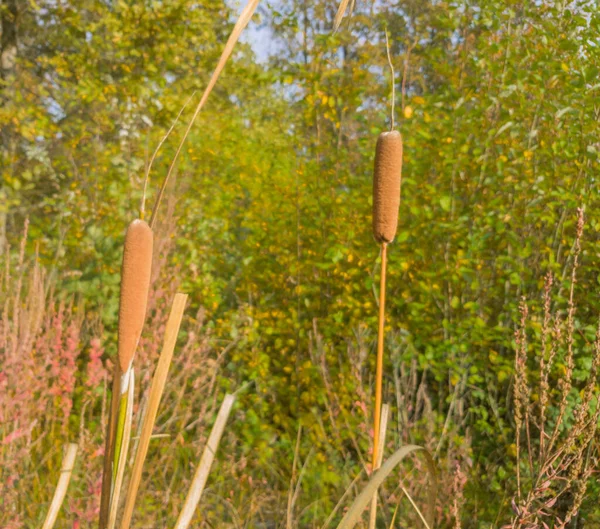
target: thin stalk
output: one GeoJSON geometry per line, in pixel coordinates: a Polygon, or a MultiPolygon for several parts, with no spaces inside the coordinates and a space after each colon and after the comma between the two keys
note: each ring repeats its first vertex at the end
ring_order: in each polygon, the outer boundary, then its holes
{"type": "MultiPolygon", "coordinates": [[[[383,369],[384,336],[385,316],[386,268],[387,270],[387,244],[384,242],[381,247],[381,270],[379,300],[379,317],[376,368],[375,405],[374,415],[372,471],[374,471],[378,468],[379,454],[379,445],[381,422],[382,389],[383,369]]],[[[376,495],[370,512],[372,517],[376,516],[377,500],[376,495]]]]}
{"type": "Polygon", "coordinates": [[[394,130],[395,124],[395,116],[394,118],[395,110],[395,73],[391,57],[391,55],[387,27],[385,30],[386,50],[388,62],[391,72],[391,86],[392,90],[391,101],[391,113],[390,120],[391,120],[390,131],[394,130]]]}
{"type": "Polygon", "coordinates": [[[431,527],[413,499],[408,492],[404,486],[401,486],[401,489],[403,493],[404,493],[414,509],[424,525],[426,529],[431,529],[431,527]]]}
{"type": "Polygon", "coordinates": [[[393,529],[398,512],[400,504],[400,502],[398,502],[394,511],[392,519],[390,525],[389,524],[389,529],[393,529]]]}
{"type": "Polygon", "coordinates": [[[387,268],[387,244],[382,242],[381,261],[381,270],[379,300],[378,336],[377,347],[376,372],[375,400],[374,421],[374,430],[373,451],[372,464],[373,470],[377,467],[381,421],[382,388],[383,368],[384,337],[385,315],[386,270],[387,268]]]}
{"type": "Polygon", "coordinates": [[[147,192],[151,169],[155,159],[157,156],[160,149],[173,130],[186,107],[196,94],[195,90],[187,100],[179,112],[171,126],[167,132],[159,143],[154,152],[147,167],[144,179],[144,183],[142,197],[140,208],[140,219],[144,221],[145,211],[145,207],[147,192]]]}

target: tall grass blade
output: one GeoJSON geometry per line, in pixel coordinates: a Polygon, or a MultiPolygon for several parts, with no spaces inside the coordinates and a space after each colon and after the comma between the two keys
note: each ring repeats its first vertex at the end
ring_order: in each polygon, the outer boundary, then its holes
{"type": "Polygon", "coordinates": [[[375,491],[400,463],[409,455],[416,452],[422,452],[425,456],[430,477],[429,498],[428,512],[429,518],[428,526],[433,527],[433,521],[435,513],[435,504],[437,492],[437,481],[434,461],[430,454],[425,448],[415,445],[407,445],[402,447],[393,454],[372,477],[352,504],[347,512],[337,527],[337,529],[352,529],[359,521],[365,509],[369,504],[375,491]]]}
{"type": "Polygon", "coordinates": [[[302,424],[298,428],[296,444],[294,452],[294,456],[292,468],[292,475],[288,494],[288,498],[286,518],[286,529],[293,529],[293,523],[292,519],[293,511],[294,483],[296,475],[296,471],[299,455],[300,442],[301,440],[302,424]]]}
{"type": "Polygon", "coordinates": [[[329,525],[341,507],[346,498],[350,493],[361,477],[364,471],[364,470],[357,474],[341,497],[325,522],[321,528],[322,529],[326,529],[329,525]]]}
{"type": "Polygon", "coordinates": [[[207,100],[230,56],[242,32],[248,24],[252,17],[258,5],[260,0],[249,0],[239,17],[226,44],[221,56],[208,84],[183,136],[172,161],[157,197],[152,213],[150,221],[150,228],[154,227],[159,206],[171,175],[173,171],[184,144],[197,117],[207,100]]]}
{"type": "Polygon", "coordinates": [[[190,488],[174,529],[188,529],[197,506],[200,500],[217,450],[227,421],[235,401],[235,395],[227,394],[224,399],[202,455],[200,463],[197,468],[190,488]]]}
{"type": "Polygon", "coordinates": [[[78,449],[77,444],[70,443],[67,447],[65,455],[64,455],[61,467],[60,475],[50,507],[43,525],[41,529],[53,529],[55,522],[65,497],[66,493],[71,477],[78,449]]]}
{"type": "Polygon", "coordinates": [[[334,33],[338,30],[345,13],[347,10],[348,5],[350,1],[351,0],[342,0],[340,3],[339,7],[334,19],[333,31],[334,33]]]}
{"type": "Polygon", "coordinates": [[[174,299],[165,332],[163,346],[150,389],[150,394],[146,413],[144,417],[140,438],[127,493],[124,513],[119,529],[129,529],[133,513],[134,506],[142,476],[143,466],[147,455],[150,439],[156,419],[158,409],[160,404],[178,335],[187,299],[185,294],[177,293],[174,299]]]}
{"type": "Polygon", "coordinates": [[[401,486],[401,490],[406,496],[409,501],[417,514],[423,523],[426,529],[432,529],[433,525],[433,519],[430,524],[428,522],[415,502],[408,492],[405,487],[401,486]]]}
{"type": "Polygon", "coordinates": [[[389,526],[389,529],[393,529],[398,512],[399,511],[400,501],[397,504],[393,514],[392,519],[389,526]]]}

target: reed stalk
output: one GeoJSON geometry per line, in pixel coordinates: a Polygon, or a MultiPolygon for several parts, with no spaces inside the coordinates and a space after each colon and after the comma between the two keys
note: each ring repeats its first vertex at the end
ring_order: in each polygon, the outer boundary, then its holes
{"type": "Polygon", "coordinates": [[[204,450],[199,464],[197,468],[190,488],[187,495],[182,509],[175,525],[174,529],[188,529],[198,504],[202,496],[207,479],[224,430],[235,400],[235,395],[227,394],[224,399],[204,450]]]}
{"type": "MultiPolygon", "coordinates": [[[[400,135],[396,130],[380,134],[377,142],[374,168],[373,191],[373,233],[376,240],[381,246],[381,267],[379,297],[378,328],[376,365],[373,440],[372,470],[377,468],[381,422],[382,388],[384,355],[385,327],[386,278],[387,266],[387,246],[394,239],[397,229],[400,200],[402,156],[402,140],[400,135]]],[[[371,519],[376,515],[376,497],[371,510],[371,519]]]]}
{"type": "Polygon", "coordinates": [[[150,395],[147,409],[143,422],[140,438],[127,493],[125,507],[119,529],[129,529],[133,513],[134,506],[142,476],[143,467],[148,450],[150,440],[167,377],[177,339],[187,299],[186,294],[176,293],[166,327],[163,346],[150,389],[150,395]]]}
{"type": "Polygon", "coordinates": [[[56,521],[59,512],[64,500],[71,477],[78,449],[78,445],[72,443],[67,446],[61,467],[60,475],[51,504],[43,525],[41,529],[52,529],[56,521]]]}
{"type": "Polygon", "coordinates": [[[212,90],[216,84],[241,34],[250,21],[258,5],[260,0],[249,0],[237,20],[219,59],[217,65],[186,129],[181,140],[169,167],[165,178],[159,192],[153,208],[150,220],[150,226],[154,227],[159,207],[163,196],[184,144],[191,130],[196,119],[206,102],[212,90]]]}
{"type": "Polygon", "coordinates": [[[377,353],[376,366],[374,424],[373,428],[374,434],[372,460],[372,466],[373,472],[377,468],[381,422],[382,384],[383,375],[384,341],[385,313],[386,272],[387,264],[387,244],[382,242],[381,253],[381,270],[379,300],[378,329],[377,353]]]}

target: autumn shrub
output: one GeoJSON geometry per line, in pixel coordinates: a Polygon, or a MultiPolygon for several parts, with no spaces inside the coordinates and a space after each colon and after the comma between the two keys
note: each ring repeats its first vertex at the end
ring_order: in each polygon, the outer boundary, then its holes
{"type": "MultiPolygon", "coordinates": [[[[459,427],[464,417],[464,402],[459,386],[445,417],[432,407],[434,400],[429,386],[427,372],[420,369],[415,351],[403,332],[393,332],[388,336],[387,345],[392,366],[385,373],[385,403],[390,406],[390,410],[383,460],[403,445],[414,444],[423,446],[434,456],[438,470],[439,491],[436,508],[436,527],[453,527],[460,512],[460,497],[464,490],[466,476],[471,466],[471,447],[468,433],[459,427]],[[456,512],[449,508],[455,499],[459,502],[456,512]]],[[[331,365],[331,347],[320,333],[315,320],[311,336],[310,357],[320,376],[326,397],[311,429],[306,434],[312,446],[323,447],[333,464],[327,465],[335,479],[323,479],[321,491],[331,494],[331,506],[335,505],[355,477],[361,474],[365,477],[371,474],[372,424],[369,410],[374,398],[371,366],[369,359],[372,337],[365,327],[354,330],[354,340],[348,340],[347,357],[339,360],[349,367],[343,378],[335,374],[335,366],[331,365]]],[[[400,526],[420,526],[422,522],[411,504],[411,499],[425,509],[430,484],[423,461],[419,458],[414,458],[402,465],[379,491],[382,506],[379,512],[380,523],[388,527],[393,519],[400,526]]],[[[309,520],[299,520],[299,526],[303,527],[309,520]]]]}
{"type": "MultiPolygon", "coordinates": [[[[210,527],[267,526],[275,520],[287,519],[291,527],[321,528],[342,496],[346,499],[330,522],[333,527],[349,501],[371,473],[369,452],[373,435],[368,408],[373,399],[372,358],[373,334],[365,324],[350,331],[342,357],[314,319],[305,361],[297,367],[301,391],[308,391],[304,383],[319,381],[309,389],[321,395],[310,413],[287,419],[297,421],[296,444],[258,418],[257,401],[266,407],[275,396],[266,379],[224,376],[244,359],[234,356],[239,343],[251,344],[255,330],[250,313],[239,311],[236,330],[227,341],[207,323],[206,312],[201,306],[186,317],[154,431],[134,519],[134,526],[170,525],[177,516],[224,389],[245,386],[222,443],[222,450],[211,476],[197,521],[210,527]],[[260,444],[270,435],[271,445],[260,444]]],[[[95,316],[86,315],[83,304],[76,297],[62,296],[35,257],[26,258],[27,226],[20,247],[9,253],[0,287],[5,301],[0,328],[1,371],[0,414],[1,499],[0,524],[8,529],[34,526],[41,520],[52,496],[65,441],[78,442],[80,452],[60,521],[61,527],[94,528],[98,516],[104,428],[107,418],[107,375],[113,365],[107,352],[107,334],[95,316]]],[[[596,382],[600,363],[600,339],[597,327],[585,326],[574,298],[583,255],[583,217],[581,212],[566,282],[547,274],[540,303],[522,301],[519,319],[516,323],[514,381],[504,404],[514,417],[507,445],[505,502],[499,504],[495,526],[523,529],[573,527],[594,488],[592,477],[597,468],[597,452],[594,443],[599,416],[596,382]]],[[[405,444],[422,444],[435,456],[440,487],[436,508],[436,528],[477,528],[480,514],[474,510],[470,490],[483,466],[479,463],[482,448],[471,434],[466,376],[449,377],[450,397],[442,407],[432,390],[428,367],[421,364],[409,334],[391,326],[387,339],[389,365],[384,378],[384,402],[390,406],[384,457],[405,444]]],[[[161,236],[157,241],[147,332],[142,337],[137,363],[141,374],[134,413],[133,447],[139,435],[148,389],[168,311],[168,302],[180,285],[169,279],[166,257],[174,244],[169,236],[161,236]]],[[[412,505],[425,506],[428,483],[422,462],[414,457],[380,487],[379,524],[418,527],[421,521],[412,505]]],[[[168,234],[169,222],[161,228],[168,234]]]]}
{"type": "Polygon", "coordinates": [[[551,272],[545,278],[542,307],[538,314],[531,314],[525,298],[520,304],[520,321],[515,334],[516,349],[514,393],[514,409],[516,440],[516,494],[512,501],[513,518],[510,524],[504,527],[531,529],[539,527],[560,529],[574,526],[594,475],[598,470],[598,454],[595,440],[599,429],[600,407],[598,400],[598,370],[600,366],[600,322],[595,330],[581,327],[574,298],[575,289],[582,250],[582,238],[584,226],[584,212],[579,208],[577,232],[573,248],[568,299],[565,308],[553,299],[555,278],[551,272]],[[532,327],[539,331],[532,336],[532,327]]]}
{"type": "Polygon", "coordinates": [[[5,262],[5,271],[1,285],[3,312],[0,328],[0,499],[0,523],[7,527],[25,527],[44,514],[43,508],[52,496],[53,482],[45,477],[59,465],[63,442],[68,439],[79,440],[84,450],[81,469],[81,494],[75,494],[72,503],[73,512],[83,520],[92,521],[97,507],[98,465],[102,451],[98,427],[104,411],[103,405],[106,389],[101,330],[93,322],[85,323],[84,307],[74,298],[61,298],[36,258],[27,260],[24,253],[28,226],[27,222],[19,251],[10,253],[5,262]],[[35,497],[40,503],[32,502],[35,497]]]}
{"type": "MultiPolygon", "coordinates": [[[[57,286],[36,257],[26,258],[27,223],[20,248],[8,253],[0,287],[4,303],[0,328],[0,506],[0,526],[14,529],[34,526],[43,520],[58,478],[63,445],[67,442],[76,442],[80,448],[71,484],[59,522],[74,528],[96,526],[98,518],[104,445],[104,426],[107,420],[108,375],[113,364],[106,351],[107,335],[96,314],[86,315],[85,306],[79,297],[57,293],[57,286]]],[[[192,474],[191,470],[206,439],[205,429],[218,403],[220,361],[205,325],[204,310],[200,309],[186,321],[186,327],[163,399],[148,467],[149,481],[142,491],[140,524],[159,513],[177,512],[192,474]]],[[[155,329],[141,340],[139,361],[141,380],[138,391],[133,440],[138,436],[149,383],[158,352],[157,337],[161,336],[167,316],[167,302],[177,289],[177,282],[165,280],[158,267],[150,299],[150,319],[155,329]]],[[[157,244],[157,264],[163,263],[166,237],[157,244]]]]}

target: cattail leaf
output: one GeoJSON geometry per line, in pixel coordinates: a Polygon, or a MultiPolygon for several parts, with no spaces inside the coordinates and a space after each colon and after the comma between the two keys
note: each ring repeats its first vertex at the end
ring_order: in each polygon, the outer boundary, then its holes
{"type": "Polygon", "coordinates": [[[371,501],[374,493],[377,489],[400,463],[409,455],[416,452],[422,452],[426,459],[430,479],[428,512],[429,518],[429,525],[433,527],[433,521],[435,513],[435,504],[437,493],[437,479],[436,475],[435,464],[431,455],[425,448],[415,445],[407,445],[402,447],[393,454],[372,477],[355,500],[337,527],[337,529],[352,529],[358,522],[361,518],[362,514],[371,501]]]}
{"type": "Polygon", "coordinates": [[[67,447],[62,463],[61,468],[60,475],[50,507],[43,525],[41,529],[51,529],[53,528],[60,509],[64,500],[71,477],[78,449],[76,444],[71,443],[67,447]]]}
{"type": "Polygon", "coordinates": [[[99,529],[105,529],[108,523],[108,519],[110,506],[110,500],[112,492],[113,474],[113,466],[117,433],[117,426],[122,393],[121,389],[122,375],[120,368],[120,363],[116,362],[114,368],[110,411],[106,430],[104,460],[101,497],[99,517],[99,529]]]}
{"type": "Polygon", "coordinates": [[[230,413],[235,401],[235,395],[227,394],[222,404],[202,455],[201,460],[196,470],[192,483],[185,500],[184,505],[176,522],[175,529],[188,529],[197,506],[201,498],[212,464],[230,413]]]}
{"type": "Polygon", "coordinates": [[[334,33],[338,30],[345,13],[349,4],[350,0],[342,0],[340,3],[339,7],[334,19],[333,30],[334,33]]]}
{"type": "Polygon", "coordinates": [[[167,376],[177,339],[187,299],[185,294],[177,293],[174,299],[164,335],[164,343],[151,385],[147,411],[144,417],[141,435],[128,488],[124,513],[120,525],[120,529],[129,529],[137,494],[142,475],[143,467],[147,453],[150,439],[155,422],[159,405],[165,385],[167,376]]]}
{"type": "Polygon", "coordinates": [[[249,0],[247,4],[236,22],[218,62],[216,67],[188,125],[173,158],[159,192],[152,211],[152,215],[150,221],[150,227],[153,227],[156,221],[156,216],[167,185],[175,166],[184,144],[196,119],[207,100],[230,56],[242,32],[250,21],[258,5],[260,0],[249,0]]]}

